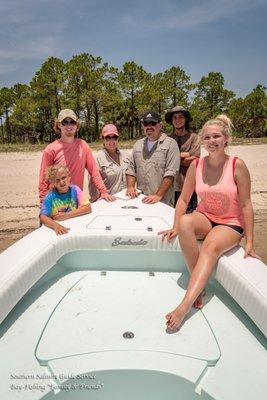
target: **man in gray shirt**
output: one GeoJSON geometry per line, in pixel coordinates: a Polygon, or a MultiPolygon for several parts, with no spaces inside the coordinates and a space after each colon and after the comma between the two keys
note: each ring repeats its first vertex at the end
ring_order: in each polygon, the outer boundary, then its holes
{"type": "Polygon", "coordinates": [[[136,183],[138,189],[147,196],[143,198],[143,203],[152,204],[160,201],[169,205],[173,205],[174,195],[174,191],[173,186],[174,178],[179,170],[180,162],[179,148],[175,140],[169,137],[164,133],[160,132],[162,127],[159,115],[153,111],[149,111],[143,116],[142,121],[145,138],[138,140],[134,145],[132,154],[129,165],[126,171],[127,185],[127,189],[126,193],[129,197],[133,198],[137,196],[136,183]]]}

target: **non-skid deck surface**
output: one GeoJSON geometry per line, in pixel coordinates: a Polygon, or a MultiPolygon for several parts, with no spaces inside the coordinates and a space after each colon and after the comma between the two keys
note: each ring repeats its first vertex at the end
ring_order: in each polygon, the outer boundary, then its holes
{"type": "Polygon", "coordinates": [[[133,215],[131,209],[129,215],[99,215],[92,219],[86,226],[87,229],[93,229],[107,231],[115,231],[123,228],[124,232],[130,231],[147,232],[156,232],[156,233],[160,230],[169,229],[169,225],[167,221],[163,218],[158,216],[148,216],[138,215],[138,211],[133,215]]]}
{"type": "Polygon", "coordinates": [[[50,318],[39,343],[36,354],[38,359],[44,363],[50,360],[79,354],[112,351],[142,351],[167,353],[187,356],[207,361],[212,364],[216,362],[221,355],[212,331],[202,312],[193,310],[188,316],[186,322],[177,333],[173,334],[166,332],[164,315],[178,304],[184,294],[184,290],[177,283],[180,274],[164,273],[157,273],[153,276],[146,272],[107,272],[105,276],[99,272],[92,271],[88,273],[73,286],[58,304],[50,318]],[[130,332],[131,338],[124,338],[124,332],[130,332]]]}

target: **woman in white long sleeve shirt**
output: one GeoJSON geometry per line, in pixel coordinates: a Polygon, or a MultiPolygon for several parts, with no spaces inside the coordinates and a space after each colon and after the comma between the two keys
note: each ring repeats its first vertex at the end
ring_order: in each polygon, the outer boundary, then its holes
{"type": "MultiPolygon", "coordinates": [[[[130,156],[128,152],[124,150],[119,150],[118,145],[118,140],[119,134],[117,129],[115,125],[111,124],[107,124],[103,127],[101,136],[103,143],[103,149],[97,152],[96,158],[96,162],[100,173],[104,183],[110,195],[113,195],[122,190],[126,188],[126,177],[125,172],[127,168],[129,161],[130,156]]],[[[91,198],[91,202],[96,201],[100,196],[100,195],[94,184],[92,180],[90,180],[89,185],[89,191],[91,198]]]]}

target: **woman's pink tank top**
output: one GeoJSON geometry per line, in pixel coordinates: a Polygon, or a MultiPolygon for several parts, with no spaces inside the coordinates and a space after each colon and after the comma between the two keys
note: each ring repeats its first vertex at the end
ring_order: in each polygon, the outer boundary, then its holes
{"type": "Polygon", "coordinates": [[[232,157],[230,156],[224,169],[223,174],[216,185],[209,185],[203,182],[203,167],[205,158],[200,158],[196,164],[196,191],[199,201],[196,211],[200,212],[207,216],[207,218],[214,222],[221,224],[228,224],[240,226],[244,228],[244,223],[243,214],[239,202],[237,186],[234,179],[234,172],[236,157],[232,157]]]}

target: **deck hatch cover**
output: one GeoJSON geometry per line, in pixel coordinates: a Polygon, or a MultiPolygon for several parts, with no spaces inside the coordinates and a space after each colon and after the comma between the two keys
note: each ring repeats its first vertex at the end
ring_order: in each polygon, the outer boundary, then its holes
{"type": "Polygon", "coordinates": [[[170,227],[166,220],[160,216],[146,216],[134,215],[128,214],[130,215],[99,215],[94,218],[86,225],[86,229],[91,230],[106,231],[121,231],[125,232],[130,231],[157,232],[157,231],[169,229],[170,227]]]}

